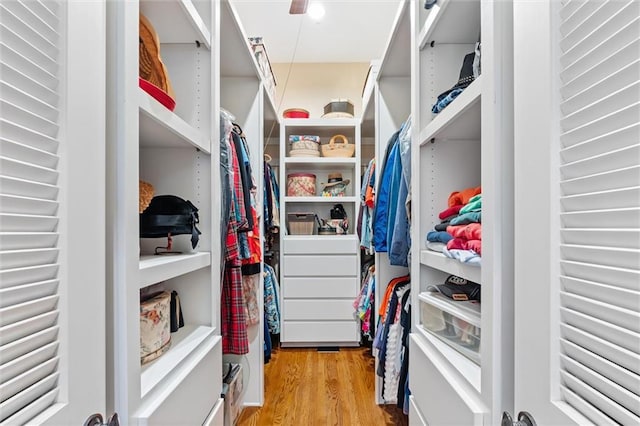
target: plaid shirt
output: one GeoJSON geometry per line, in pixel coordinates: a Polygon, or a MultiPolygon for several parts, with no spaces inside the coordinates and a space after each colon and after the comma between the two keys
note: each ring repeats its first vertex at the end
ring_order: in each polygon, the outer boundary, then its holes
{"type": "MultiPolygon", "coordinates": [[[[241,263],[241,256],[237,231],[238,227],[236,207],[243,208],[233,201],[230,207],[229,221],[227,227],[227,233],[225,251],[225,269],[221,295],[221,325],[223,350],[223,354],[236,354],[240,355],[248,353],[249,349],[246,320],[245,307],[242,284],[241,263]]],[[[238,167],[237,158],[233,155],[234,182],[239,176],[236,172],[238,167]]],[[[237,199],[237,182],[234,183],[232,198],[237,199]]],[[[234,152],[233,145],[230,143],[230,151],[234,152]]]]}

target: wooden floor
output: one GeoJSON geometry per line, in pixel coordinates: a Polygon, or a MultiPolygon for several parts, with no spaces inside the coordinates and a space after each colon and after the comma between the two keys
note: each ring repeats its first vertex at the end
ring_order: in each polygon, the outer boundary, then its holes
{"type": "Polygon", "coordinates": [[[238,426],[261,425],[303,425],[307,426],[344,425],[364,426],[391,425],[408,425],[407,417],[395,405],[387,406],[379,406],[375,404],[374,389],[374,361],[367,348],[342,348],[337,352],[319,352],[315,349],[306,349],[281,348],[274,351],[270,362],[265,365],[265,402],[263,407],[248,407],[244,409],[237,424],[238,426]]]}

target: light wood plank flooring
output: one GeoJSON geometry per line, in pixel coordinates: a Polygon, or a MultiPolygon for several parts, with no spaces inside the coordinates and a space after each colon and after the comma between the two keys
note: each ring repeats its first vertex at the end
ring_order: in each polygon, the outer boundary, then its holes
{"type": "Polygon", "coordinates": [[[290,348],[274,350],[270,363],[265,365],[265,402],[263,407],[248,407],[244,409],[237,424],[239,426],[303,425],[308,426],[342,425],[365,426],[389,425],[400,426],[408,424],[407,418],[396,405],[386,406],[375,405],[374,390],[374,361],[367,348],[342,348],[337,352],[319,352],[314,348],[295,349],[290,348]]]}

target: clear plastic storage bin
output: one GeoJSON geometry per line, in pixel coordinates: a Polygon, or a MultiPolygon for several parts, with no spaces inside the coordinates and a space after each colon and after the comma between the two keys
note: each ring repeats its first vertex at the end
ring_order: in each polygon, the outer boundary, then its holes
{"type": "Polygon", "coordinates": [[[480,344],[481,340],[480,321],[480,303],[476,301],[454,301],[438,293],[427,292],[420,295],[420,323],[426,331],[434,335],[476,363],[480,364],[480,344]]]}

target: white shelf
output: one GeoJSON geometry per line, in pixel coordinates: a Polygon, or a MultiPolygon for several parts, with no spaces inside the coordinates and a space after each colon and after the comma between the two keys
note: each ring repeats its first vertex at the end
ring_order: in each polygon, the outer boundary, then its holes
{"type": "Polygon", "coordinates": [[[195,43],[196,40],[204,44],[208,50],[211,45],[211,32],[200,15],[198,11],[191,0],[168,0],[162,1],[140,0],[140,10],[150,21],[153,25],[157,33],[161,43],[195,43]]]}
{"type": "Polygon", "coordinates": [[[411,2],[401,1],[398,8],[390,36],[387,42],[381,62],[381,66],[377,76],[377,82],[382,78],[391,77],[409,77],[411,66],[411,45],[410,16],[408,4],[411,2]]]}
{"type": "Polygon", "coordinates": [[[288,235],[283,235],[283,239],[291,241],[316,241],[319,239],[334,239],[339,241],[350,240],[359,240],[358,236],[354,234],[340,235],[290,235],[286,234],[288,235]]]}
{"type": "Polygon", "coordinates": [[[420,255],[420,260],[421,264],[427,266],[440,270],[449,274],[455,275],[481,285],[481,268],[477,266],[472,266],[461,262],[455,259],[448,258],[441,253],[429,250],[421,250],[420,255]]]}
{"type": "Polygon", "coordinates": [[[427,143],[432,139],[467,140],[480,140],[481,124],[481,102],[480,102],[482,83],[482,74],[473,82],[455,99],[443,110],[433,118],[431,122],[420,132],[420,144],[423,145],[427,143]]]}
{"type": "Polygon", "coordinates": [[[220,70],[220,77],[247,78],[245,77],[256,78],[262,81],[262,76],[248,39],[235,8],[229,0],[225,0],[221,2],[220,33],[223,40],[220,47],[220,70]]]}
{"type": "Polygon", "coordinates": [[[284,157],[284,163],[290,166],[298,166],[296,165],[307,166],[312,165],[314,169],[324,170],[342,166],[345,167],[353,167],[356,163],[356,157],[342,158],[318,157],[284,157]]]}
{"type": "Polygon", "coordinates": [[[472,44],[478,41],[480,33],[480,0],[439,0],[430,10],[425,22],[418,37],[419,48],[422,49],[433,41],[436,44],[472,44]]]}
{"type": "Polygon", "coordinates": [[[354,202],[358,202],[360,201],[359,197],[354,196],[334,197],[324,197],[320,196],[310,197],[302,197],[286,196],[283,200],[287,203],[332,203],[341,202],[345,203],[354,202]]]}
{"type": "Polygon", "coordinates": [[[173,370],[184,363],[185,360],[193,354],[198,352],[203,342],[214,336],[215,328],[204,326],[186,325],[177,332],[171,334],[171,346],[169,350],[157,359],[141,367],[141,397],[145,396],[166,378],[171,375],[173,370]]]}
{"type": "Polygon", "coordinates": [[[421,327],[415,327],[418,331],[419,335],[423,337],[427,344],[432,349],[441,354],[449,365],[459,372],[461,377],[474,387],[479,392],[481,392],[481,367],[470,359],[428,331],[421,327]]]}
{"type": "Polygon", "coordinates": [[[424,302],[465,321],[477,327],[481,327],[481,306],[479,302],[467,301],[458,301],[452,300],[436,292],[423,292],[418,295],[419,300],[424,302]]]}
{"type": "Polygon", "coordinates": [[[207,267],[211,264],[211,256],[209,252],[199,252],[194,254],[172,255],[149,255],[141,256],[139,269],[140,271],[140,280],[139,287],[143,288],[153,284],[173,278],[207,267]]]}
{"type": "Polygon", "coordinates": [[[206,153],[210,153],[210,141],[206,139],[201,131],[191,126],[176,114],[169,110],[140,88],[138,88],[139,108],[140,112],[139,119],[140,147],[194,147],[206,153]]]}

